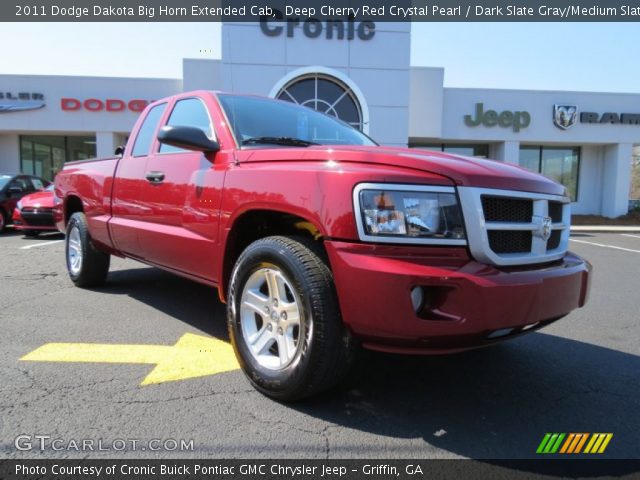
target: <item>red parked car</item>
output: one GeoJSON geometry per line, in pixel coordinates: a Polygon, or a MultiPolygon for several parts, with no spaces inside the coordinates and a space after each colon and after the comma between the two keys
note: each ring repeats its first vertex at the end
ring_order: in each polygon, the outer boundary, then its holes
{"type": "Polygon", "coordinates": [[[49,231],[57,231],[53,216],[54,196],[54,185],[52,184],[45,189],[25,196],[17,202],[16,207],[13,212],[13,220],[14,228],[23,232],[28,236],[37,236],[39,233],[49,231]]]}
{"type": "Polygon", "coordinates": [[[55,214],[58,227],[67,234],[65,252],[69,277],[79,288],[96,285],[106,280],[111,255],[132,258],[217,288],[222,301],[227,303],[229,335],[242,369],[256,389],[281,400],[295,400],[331,387],[348,372],[356,346],[397,353],[447,353],[491,344],[540,329],[586,304],[591,267],[588,262],[569,251],[570,201],[563,186],[535,173],[501,162],[405,148],[379,146],[363,133],[329,116],[292,103],[251,96],[195,91],[156,101],[143,111],[121,156],[68,163],[57,176],[55,214]]]}
{"type": "Polygon", "coordinates": [[[51,183],[41,178],[30,175],[20,174],[0,174],[0,233],[2,233],[7,225],[11,223],[13,212],[20,199],[29,194],[42,190],[51,183]]]}

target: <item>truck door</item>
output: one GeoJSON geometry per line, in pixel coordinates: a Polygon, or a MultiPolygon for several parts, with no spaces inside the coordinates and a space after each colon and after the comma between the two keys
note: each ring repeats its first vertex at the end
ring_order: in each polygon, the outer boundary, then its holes
{"type": "MultiPolygon", "coordinates": [[[[157,154],[149,156],[146,167],[143,199],[148,210],[147,219],[153,223],[153,229],[142,232],[140,240],[144,246],[145,258],[152,262],[165,267],[199,277],[215,281],[214,275],[218,254],[216,250],[218,239],[219,211],[225,171],[224,162],[212,161],[200,152],[190,151],[167,145],[159,145],[157,154]]],[[[177,99],[165,124],[172,126],[192,126],[202,129],[212,139],[217,138],[205,100],[195,97],[177,99]]]]}
{"type": "Polygon", "coordinates": [[[149,215],[150,208],[144,203],[143,194],[146,183],[145,175],[148,158],[155,143],[155,139],[160,122],[167,107],[166,102],[152,107],[138,128],[136,137],[133,141],[133,146],[128,148],[123,157],[118,164],[117,170],[114,174],[114,184],[112,192],[112,217],[109,224],[113,241],[117,249],[129,255],[145,259],[144,249],[140,242],[140,232],[148,229],[151,225],[149,215]]]}

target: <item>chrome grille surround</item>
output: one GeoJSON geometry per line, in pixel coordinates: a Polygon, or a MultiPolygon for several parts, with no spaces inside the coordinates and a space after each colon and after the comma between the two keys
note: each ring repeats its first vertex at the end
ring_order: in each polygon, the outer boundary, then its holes
{"type": "Polygon", "coordinates": [[[549,262],[563,258],[568,248],[570,229],[570,199],[565,196],[551,195],[517,191],[469,187],[457,187],[464,219],[469,248],[473,257],[479,262],[502,266],[510,266],[525,265],[549,262]],[[498,221],[486,222],[482,201],[483,197],[502,198],[508,201],[515,199],[532,201],[532,214],[530,222],[498,221]],[[529,251],[523,252],[507,252],[497,253],[492,250],[488,235],[488,231],[497,232],[530,232],[531,238],[531,247],[529,251]],[[561,221],[552,221],[548,207],[550,202],[557,202],[562,204],[562,216],[561,221]],[[557,241],[555,231],[560,231],[560,240],[556,248],[548,249],[549,240],[553,237],[557,241]]]}

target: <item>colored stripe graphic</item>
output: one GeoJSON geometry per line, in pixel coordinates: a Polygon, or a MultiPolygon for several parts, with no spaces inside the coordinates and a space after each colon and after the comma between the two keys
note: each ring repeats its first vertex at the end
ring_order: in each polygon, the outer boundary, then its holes
{"type": "Polygon", "coordinates": [[[544,453],[552,453],[551,450],[559,434],[557,433],[553,433],[546,446],[543,452],[544,453]]]}
{"type": "Polygon", "coordinates": [[[588,433],[583,433],[581,438],[574,452],[575,454],[580,453],[589,435],[588,433]]]}
{"type": "Polygon", "coordinates": [[[607,447],[613,436],[613,433],[598,433],[593,435],[590,440],[584,453],[599,454],[603,453],[607,447]]]}
{"type": "Polygon", "coordinates": [[[555,443],[551,449],[549,453],[553,453],[555,454],[559,448],[563,439],[565,438],[565,433],[560,433],[555,443]]]}
{"type": "Polygon", "coordinates": [[[598,449],[599,451],[600,446],[604,439],[606,435],[604,434],[598,434],[598,438],[595,443],[591,450],[591,453],[597,453],[598,449]]]}
{"type": "Polygon", "coordinates": [[[597,453],[601,454],[604,453],[604,452],[607,447],[613,436],[613,434],[612,433],[608,433],[607,432],[606,437],[599,450],[597,453]]]}
{"type": "Polygon", "coordinates": [[[595,435],[592,435],[590,440],[585,449],[585,453],[591,453],[591,450],[596,440],[598,435],[597,434],[593,434],[595,435]]]}
{"type": "Polygon", "coordinates": [[[603,454],[614,435],[611,433],[571,433],[567,434],[563,433],[546,433],[543,438],[538,447],[535,453],[542,454],[553,454],[557,453],[564,454],[603,454]]]}
{"type": "Polygon", "coordinates": [[[576,434],[574,433],[570,433],[562,447],[559,453],[563,454],[566,453],[569,447],[573,441],[575,437],[576,434]]]}
{"type": "Polygon", "coordinates": [[[583,438],[583,434],[577,433],[575,434],[574,435],[574,439],[567,451],[568,455],[574,453],[577,446],[582,440],[583,438]]]}
{"type": "Polygon", "coordinates": [[[566,434],[564,433],[546,433],[541,442],[535,453],[552,454],[557,452],[566,434]]]}
{"type": "Polygon", "coordinates": [[[543,453],[544,448],[546,445],[551,436],[551,434],[550,433],[546,433],[541,442],[539,446],[536,451],[537,454],[543,453]]]}

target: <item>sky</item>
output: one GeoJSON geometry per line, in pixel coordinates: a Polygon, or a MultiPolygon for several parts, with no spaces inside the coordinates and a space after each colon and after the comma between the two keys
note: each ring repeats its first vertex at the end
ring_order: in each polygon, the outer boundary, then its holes
{"type": "MultiPolygon", "coordinates": [[[[639,23],[416,23],[412,25],[411,63],[415,66],[445,67],[445,87],[464,87],[621,92],[640,93],[640,55],[638,48],[639,23]]],[[[0,74],[30,74],[181,78],[183,58],[221,58],[220,24],[209,23],[0,23],[0,43],[4,46],[0,74]]]]}

